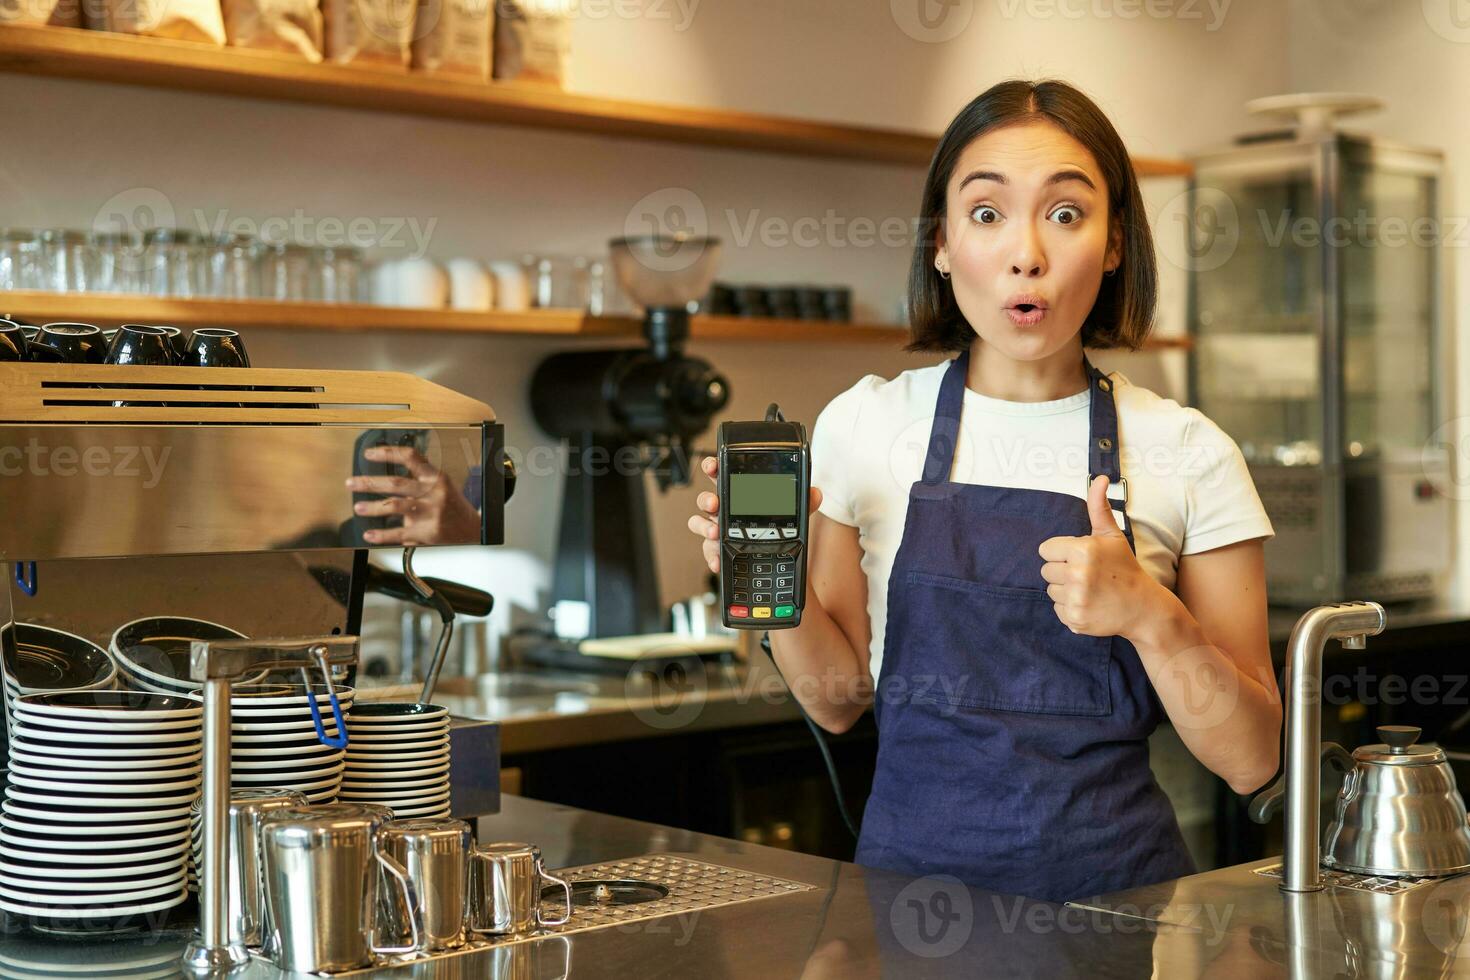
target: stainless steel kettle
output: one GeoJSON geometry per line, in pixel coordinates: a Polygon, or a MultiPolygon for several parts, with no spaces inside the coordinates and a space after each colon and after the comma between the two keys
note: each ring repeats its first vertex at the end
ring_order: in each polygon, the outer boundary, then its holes
{"type": "Polygon", "coordinates": [[[1377,732],[1383,743],[1361,746],[1352,753],[1354,767],[1346,773],[1324,841],[1323,866],[1365,874],[1430,877],[1450,875],[1470,870],[1470,828],[1465,804],[1443,751],[1436,745],[1416,745],[1422,730],[1412,726],[1379,726],[1377,732]]]}
{"type": "MultiPolygon", "coordinates": [[[[1412,726],[1378,726],[1377,733],[1384,742],[1359,747],[1350,755],[1334,742],[1322,745],[1322,760],[1345,774],[1323,843],[1322,866],[1367,875],[1437,877],[1470,871],[1470,821],[1452,770],[1440,747],[1416,744],[1422,730],[1412,726]]],[[[1250,815],[1255,822],[1265,823],[1282,801],[1285,776],[1251,802],[1250,815]]]]}

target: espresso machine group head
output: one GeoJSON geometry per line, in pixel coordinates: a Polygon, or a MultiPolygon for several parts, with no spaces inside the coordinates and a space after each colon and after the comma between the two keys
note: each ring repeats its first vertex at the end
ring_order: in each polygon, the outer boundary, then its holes
{"type": "Polygon", "coordinates": [[[587,603],[591,636],[600,637],[660,632],[662,623],[644,491],[644,472],[651,469],[661,490],[690,482],[690,446],[729,400],[729,381],[705,360],[683,353],[689,333],[689,305],[707,293],[716,271],[720,241],[710,238],[644,236],[611,241],[612,263],[620,285],[644,310],[642,347],[554,354],[539,364],[531,383],[532,409],[538,424],[550,434],[568,440],[568,462],[553,585],[553,600],[587,603]]]}

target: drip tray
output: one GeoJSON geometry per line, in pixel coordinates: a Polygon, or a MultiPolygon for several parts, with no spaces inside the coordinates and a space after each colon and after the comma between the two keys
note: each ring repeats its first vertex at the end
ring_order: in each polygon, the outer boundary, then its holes
{"type": "MultiPolygon", "coordinates": [[[[1398,894],[1423,885],[1445,880],[1445,877],[1399,877],[1375,876],[1332,869],[1324,867],[1321,871],[1322,880],[1329,887],[1350,889],[1385,894],[1398,894]]],[[[1283,866],[1279,864],[1254,869],[1254,874],[1280,880],[1283,876],[1283,866]]]]}
{"type": "MultiPolygon", "coordinates": [[[[568,869],[555,873],[567,879],[573,889],[573,917],[566,926],[550,929],[551,933],[567,933],[638,921],[812,890],[816,886],[668,855],[653,855],[568,869]]],[[[558,900],[561,889],[553,887],[546,892],[546,901],[558,900]]]]}

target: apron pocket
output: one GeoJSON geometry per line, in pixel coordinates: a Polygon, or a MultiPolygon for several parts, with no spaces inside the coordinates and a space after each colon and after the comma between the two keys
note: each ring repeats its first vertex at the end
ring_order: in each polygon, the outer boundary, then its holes
{"type": "Polygon", "coordinates": [[[1078,716],[1104,716],[1112,714],[1110,679],[1112,638],[1075,634],[1057,618],[1052,600],[1045,591],[988,585],[970,580],[910,570],[907,575],[906,622],[909,632],[902,642],[913,645],[906,674],[913,685],[912,699],[942,706],[1078,716]]]}

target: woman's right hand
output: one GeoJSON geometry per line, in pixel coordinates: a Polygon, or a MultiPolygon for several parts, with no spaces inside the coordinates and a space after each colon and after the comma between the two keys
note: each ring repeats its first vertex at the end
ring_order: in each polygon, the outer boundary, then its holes
{"type": "MultiPolygon", "coordinates": [[[[711,571],[718,573],[720,550],[718,513],[720,505],[718,493],[711,491],[704,491],[697,496],[696,505],[702,513],[690,517],[688,524],[689,530],[701,538],[703,555],[711,571]]],[[[718,488],[718,460],[714,457],[704,457],[700,467],[718,488]]],[[[817,510],[823,497],[818,487],[810,487],[808,507],[809,515],[817,510]]]]}

